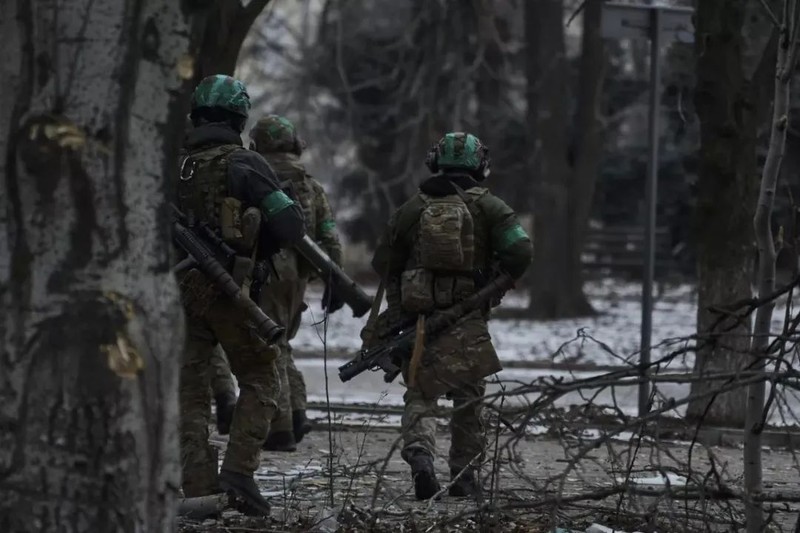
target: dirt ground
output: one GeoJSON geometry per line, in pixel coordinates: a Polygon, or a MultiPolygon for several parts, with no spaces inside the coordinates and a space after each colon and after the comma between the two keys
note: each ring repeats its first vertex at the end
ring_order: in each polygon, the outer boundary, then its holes
{"type": "MultiPolygon", "coordinates": [[[[200,522],[180,519],[181,532],[287,531],[583,531],[593,522],[630,531],[739,531],[742,518],[738,492],[741,484],[742,452],[739,447],[690,447],[688,443],[643,442],[632,435],[620,434],[621,439],[606,442],[597,435],[548,435],[513,439],[507,435],[489,435],[490,444],[483,473],[485,496],[480,502],[446,496],[422,503],[414,500],[409,471],[399,454],[399,431],[393,427],[374,425],[367,421],[360,427],[335,425],[328,432],[323,422],[291,453],[264,453],[256,479],[273,506],[271,519],[246,518],[229,509],[218,518],[200,522]],[[643,476],[635,485],[624,481],[643,476]]],[[[783,502],[767,504],[773,515],[770,531],[793,531],[800,500],[797,460],[789,450],[764,450],[765,491],[783,502]]],[[[442,483],[450,476],[446,461],[449,437],[441,427],[436,465],[442,483]]],[[[213,434],[211,441],[223,451],[226,438],[213,434]]]]}

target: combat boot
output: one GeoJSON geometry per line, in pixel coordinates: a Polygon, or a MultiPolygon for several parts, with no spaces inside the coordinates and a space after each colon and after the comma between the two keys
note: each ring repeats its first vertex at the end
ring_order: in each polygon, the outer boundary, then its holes
{"type": "Polygon", "coordinates": [[[440,491],[440,486],[437,480],[433,463],[433,457],[426,452],[417,452],[407,460],[411,468],[412,479],[414,483],[415,495],[418,500],[427,500],[431,498],[440,491]]]}
{"type": "Polygon", "coordinates": [[[455,480],[449,488],[448,492],[450,496],[459,497],[470,497],[476,499],[481,499],[483,495],[482,489],[475,471],[470,467],[468,467],[462,474],[460,469],[451,469],[451,480],[455,480]]]}
{"type": "Polygon", "coordinates": [[[219,485],[228,495],[232,502],[233,507],[243,514],[250,516],[260,516],[269,517],[271,508],[268,502],[261,494],[252,476],[247,475],[227,470],[221,470],[219,474],[219,485]]]}
{"type": "Polygon", "coordinates": [[[290,431],[271,431],[262,447],[263,450],[272,451],[292,452],[297,450],[294,433],[290,431]]]}
{"type": "Polygon", "coordinates": [[[292,412],[292,418],[294,438],[296,443],[300,443],[305,435],[311,432],[312,428],[311,424],[306,415],[306,410],[296,410],[292,412]]]}
{"type": "Polygon", "coordinates": [[[228,392],[215,395],[216,413],[216,422],[217,430],[220,435],[225,435],[229,434],[235,407],[237,399],[235,395],[228,392]]]}

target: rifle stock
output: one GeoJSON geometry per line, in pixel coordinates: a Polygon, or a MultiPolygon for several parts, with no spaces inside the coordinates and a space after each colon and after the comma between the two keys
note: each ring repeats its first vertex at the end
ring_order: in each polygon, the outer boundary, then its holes
{"type": "MultiPolygon", "coordinates": [[[[382,344],[361,352],[339,368],[340,381],[345,382],[368,370],[381,369],[385,372],[384,381],[391,382],[400,372],[399,362],[410,354],[416,335],[416,326],[413,324],[398,331],[382,344]]],[[[466,315],[481,308],[493,299],[500,297],[514,286],[514,279],[507,274],[500,274],[471,296],[448,308],[434,312],[425,319],[424,336],[428,340],[445,331],[466,315]]]]}
{"type": "Polygon", "coordinates": [[[315,243],[307,234],[300,242],[295,245],[295,249],[303,256],[314,269],[317,274],[324,282],[333,284],[333,289],[352,310],[355,317],[360,317],[367,313],[372,307],[372,299],[315,243]]]}

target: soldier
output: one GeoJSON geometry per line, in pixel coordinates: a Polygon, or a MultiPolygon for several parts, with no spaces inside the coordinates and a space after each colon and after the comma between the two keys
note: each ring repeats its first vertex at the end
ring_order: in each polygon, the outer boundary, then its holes
{"type": "MultiPolygon", "coordinates": [[[[481,185],[489,173],[488,149],[473,134],[448,133],[430,150],[426,163],[434,175],[421,184],[417,193],[394,213],[375,253],[372,264],[386,288],[388,307],[378,331],[391,330],[394,325],[420,320],[435,309],[448,307],[474,292],[498,269],[517,279],[524,273],[531,260],[532,244],[512,209],[481,185]]],[[[433,464],[435,449],[435,422],[431,414],[439,397],[445,395],[453,401],[454,409],[450,423],[451,443],[449,462],[451,478],[450,495],[479,497],[482,493],[477,468],[483,458],[485,442],[481,403],[485,390],[484,379],[501,368],[488,331],[488,308],[466,316],[449,330],[435,338],[426,340],[419,365],[404,361],[403,375],[408,388],[404,396],[405,407],[402,422],[404,444],[402,456],[410,466],[417,499],[430,499],[440,490],[433,464]]],[[[371,325],[361,335],[369,338],[371,325]]]]}
{"type": "MultiPolygon", "coordinates": [[[[218,433],[226,436],[230,430],[230,426],[237,398],[236,389],[227,358],[221,346],[217,345],[212,353],[209,364],[209,377],[211,388],[211,392],[216,404],[216,422],[218,433]]],[[[194,127],[191,119],[187,114],[184,132],[183,145],[180,155],[181,159],[187,156],[186,144],[189,136],[194,127]]]]}
{"type": "MultiPolygon", "coordinates": [[[[299,330],[302,312],[306,309],[303,296],[313,271],[295,251],[286,249],[272,258],[276,276],[262,292],[260,304],[265,313],[286,327],[286,333],[279,343],[281,350],[278,367],[282,385],[278,413],[273,420],[270,434],[263,449],[278,451],[293,451],[310,428],[306,415],[306,388],[303,376],[294,364],[290,342],[299,330]]],[[[335,221],[326,195],[320,183],[311,177],[299,160],[304,148],[293,124],[286,118],[276,115],[268,115],[257,122],[249,134],[254,144],[250,146],[266,159],[281,181],[281,187],[291,192],[303,209],[307,234],[323,248],[333,261],[340,265],[342,261],[342,248],[337,234],[335,221]]],[[[332,313],[343,307],[343,302],[326,290],[321,307],[332,313]]]]}
{"type": "MultiPolygon", "coordinates": [[[[263,446],[266,451],[295,451],[296,445],[311,429],[306,414],[306,388],[303,376],[294,363],[290,343],[299,329],[302,314],[305,309],[304,296],[312,271],[294,250],[285,249],[271,258],[276,274],[261,292],[260,304],[265,313],[286,327],[286,334],[279,342],[281,353],[277,365],[281,383],[281,390],[278,400],[278,410],[272,422],[270,434],[263,446]]],[[[264,157],[279,177],[282,189],[291,191],[303,209],[307,234],[320,245],[334,262],[341,266],[342,249],[336,230],[335,220],[326,195],[320,183],[311,177],[299,159],[304,147],[293,124],[286,118],[276,115],[268,115],[257,122],[250,132],[252,143],[251,148],[264,157]]],[[[219,422],[220,405],[225,405],[225,399],[234,388],[218,376],[226,374],[222,370],[223,360],[216,359],[218,388],[213,392],[218,399],[217,408],[219,422]]],[[[332,313],[340,309],[345,303],[326,289],[322,301],[322,308],[332,313]]]]}
{"type": "MultiPolygon", "coordinates": [[[[243,502],[246,513],[269,515],[269,505],[259,492],[252,475],[259,464],[260,448],[269,431],[269,423],[276,406],[273,396],[279,385],[275,363],[278,347],[267,345],[250,324],[247,317],[232,300],[219,292],[207,278],[194,268],[177,274],[188,324],[187,348],[181,371],[180,396],[181,420],[180,433],[184,495],[190,497],[211,494],[222,490],[235,495],[243,502]],[[241,391],[234,413],[227,450],[218,475],[216,451],[208,444],[209,388],[209,359],[218,341],[225,350],[241,391]]],[[[203,79],[193,93],[191,117],[194,127],[188,135],[177,188],[178,206],[190,220],[206,223],[237,251],[232,276],[246,285],[257,249],[266,254],[294,243],[303,237],[302,210],[280,189],[276,176],[261,156],[242,148],[241,136],[250,108],[250,100],[243,83],[227,76],[217,75],[203,79]]]]}

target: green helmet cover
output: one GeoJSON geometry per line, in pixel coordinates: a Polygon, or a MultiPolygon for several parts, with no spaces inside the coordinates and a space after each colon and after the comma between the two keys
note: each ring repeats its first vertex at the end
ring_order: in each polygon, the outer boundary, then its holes
{"type": "Polygon", "coordinates": [[[258,150],[264,152],[290,152],[297,151],[300,144],[295,127],[291,121],[284,117],[272,114],[258,120],[256,124],[251,130],[250,136],[255,143],[258,150]]]}
{"type": "Polygon", "coordinates": [[[191,103],[192,110],[204,107],[214,107],[221,108],[244,117],[248,116],[251,105],[250,99],[245,86],[242,82],[226,75],[213,75],[205,78],[199,83],[192,96],[191,103]]]}
{"type": "Polygon", "coordinates": [[[479,168],[483,159],[484,148],[480,140],[472,134],[460,132],[452,132],[445,135],[438,143],[438,150],[437,163],[440,168],[461,168],[475,170],[479,168]]]}

